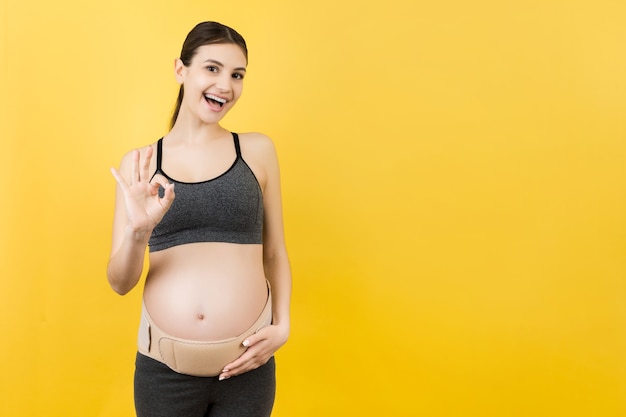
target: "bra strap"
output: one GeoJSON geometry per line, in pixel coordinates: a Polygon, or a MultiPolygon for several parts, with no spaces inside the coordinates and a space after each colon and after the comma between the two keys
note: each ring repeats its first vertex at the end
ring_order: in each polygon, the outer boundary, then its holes
{"type": "Polygon", "coordinates": [[[161,168],[162,148],[162,139],[164,138],[162,138],[158,140],[157,145],[156,164],[156,168],[151,178],[151,181],[157,173],[162,173],[161,168]]]}
{"type": "Polygon", "coordinates": [[[236,151],[237,158],[241,158],[241,152],[239,138],[237,133],[231,132],[233,137],[236,151]]]}
{"type": "Polygon", "coordinates": [[[162,151],[162,142],[163,138],[162,138],[158,140],[157,145],[156,164],[156,169],[155,173],[160,173],[161,171],[162,151]]]}

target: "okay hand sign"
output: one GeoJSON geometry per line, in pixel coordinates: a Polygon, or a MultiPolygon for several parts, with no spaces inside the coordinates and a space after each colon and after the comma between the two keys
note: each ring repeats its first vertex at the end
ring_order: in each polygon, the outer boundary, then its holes
{"type": "Polygon", "coordinates": [[[132,160],[130,176],[127,181],[117,169],[111,167],[111,171],[123,193],[128,221],[128,226],[137,231],[141,230],[150,231],[159,223],[171,205],[175,197],[174,190],[174,184],[169,182],[164,176],[157,174],[150,179],[149,169],[153,151],[151,146],[146,149],[145,160],[141,161],[140,151],[134,150],[132,154],[132,160]],[[163,197],[159,196],[159,186],[164,189],[163,197]]]}

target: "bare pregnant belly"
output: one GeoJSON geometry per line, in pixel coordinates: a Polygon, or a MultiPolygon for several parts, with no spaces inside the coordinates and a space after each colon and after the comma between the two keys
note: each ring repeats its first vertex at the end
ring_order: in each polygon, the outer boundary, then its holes
{"type": "Polygon", "coordinates": [[[220,340],[240,335],[254,323],[266,304],[268,293],[262,262],[262,246],[211,242],[182,245],[156,252],[150,254],[150,267],[144,290],[144,301],[148,312],[156,325],[172,336],[189,340],[206,341],[220,340]]]}

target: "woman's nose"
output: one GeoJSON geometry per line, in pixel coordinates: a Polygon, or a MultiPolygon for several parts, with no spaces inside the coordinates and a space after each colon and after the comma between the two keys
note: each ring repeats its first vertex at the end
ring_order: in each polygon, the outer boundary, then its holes
{"type": "Polygon", "coordinates": [[[226,92],[230,91],[230,85],[231,81],[230,77],[222,76],[223,77],[219,77],[216,83],[216,88],[221,92],[226,92]]]}

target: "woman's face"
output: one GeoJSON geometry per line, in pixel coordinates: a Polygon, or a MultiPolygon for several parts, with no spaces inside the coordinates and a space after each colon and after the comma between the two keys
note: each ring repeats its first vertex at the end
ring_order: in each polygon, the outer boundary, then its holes
{"type": "Polygon", "coordinates": [[[243,86],[243,81],[246,71],[247,62],[244,53],[236,44],[212,44],[202,46],[198,48],[189,66],[185,66],[179,59],[176,61],[175,70],[178,82],[184,84],[184,95],[181,110],[184,108],[204,123],[217,123],[231,109],[242,94],[243,86]]]}

